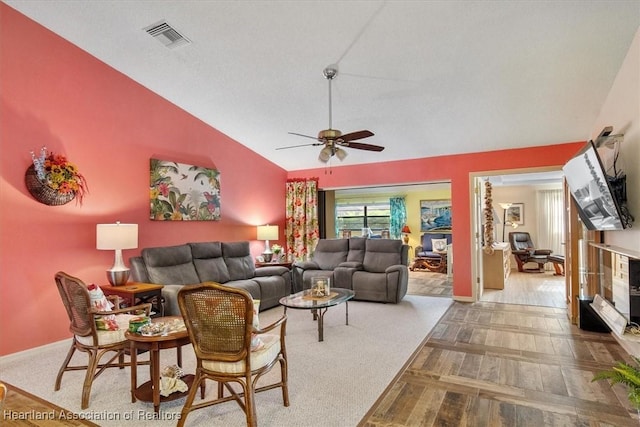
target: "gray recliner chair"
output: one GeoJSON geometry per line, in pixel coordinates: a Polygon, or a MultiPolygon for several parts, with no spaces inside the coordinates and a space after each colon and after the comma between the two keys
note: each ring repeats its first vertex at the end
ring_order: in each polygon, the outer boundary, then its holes
{"type": "Polygon", "coordinates": [[[509,240],[512,253],[515,257],[519,273],[520,272],[544,272],[544,264],[550,261],[549,257],[553,250],[545,249],[536,249],[528,232],[509,232],[509,240]],[[524,267],[526,263],[536,263],[538,267],[534,269],[524,267]]]}

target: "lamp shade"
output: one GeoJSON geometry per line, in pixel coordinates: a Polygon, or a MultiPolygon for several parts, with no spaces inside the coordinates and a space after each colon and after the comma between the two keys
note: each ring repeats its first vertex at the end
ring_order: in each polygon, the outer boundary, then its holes
{"type": "Polygon", "coordinates": [[[279,229],[277,225],[263,225],[257,227],[257,240],[277,240],[279,233],[279,229]]]}
{"type": "Polygon", "coordinates": [[[401,231],[403,233],[407,233],[407,234],[411,233],[411,231],[409,227],[407,226],[409,225],[404,225],[401,231]]]}
{"type": "Polygon", "coordinates": [[[96,248],[99,250],[104,250],[133,249],[138,247],[138,224],[122,224],[118,222],[114,224],[97,224],[96,231],[96,248]]]}

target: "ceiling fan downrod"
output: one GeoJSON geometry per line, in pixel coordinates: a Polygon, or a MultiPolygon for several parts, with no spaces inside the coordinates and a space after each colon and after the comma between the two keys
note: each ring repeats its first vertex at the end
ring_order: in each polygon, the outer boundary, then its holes
{"type": "Polygon", "coordinates": [[[323,70],[324,77],[328,80],[329,86],[329,125],[328,129],[332,129],[332,88],[331,83],[333,79],[338,75],[338,71],[336,66],[330,65],[323,70]]]}

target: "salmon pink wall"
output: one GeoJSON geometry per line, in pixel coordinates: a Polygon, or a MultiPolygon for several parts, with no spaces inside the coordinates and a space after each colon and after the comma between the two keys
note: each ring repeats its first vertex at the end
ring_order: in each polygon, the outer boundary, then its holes
{"type": "Polygon", "coordinates": [[[114,252],[95,250],[95,228],[97,223],[126,222],[139,224],[139,249],[123,251],[126,262],[144,247],[179,244],[191,241],[220,240],[224,241],[251,240],[254,256],[262,251],[262,242],[256,241],[256,225],[267,223],[278,224],[284,230],[285,171],[5,5],[0,2],[0,141],[1,145],[0,174],[0,355],[6,354],[68,338],[68,322],[53,279],[56,272],[61,270],[81,278],[87,283],[106,283],[105,271],[114,263],[114,252]],[[149,161],[151,157],[216,168],[221,172],[222,220],[213,222],[158,222],[149,220],[149,161]],[[86,177],[90,189],[82,206],[74,203],[53,207],[38,203],[26,190],[23,174],[31,162],[30,150],[38,151],[42,146],[68,157],[86,177]],[[256,187],[256,182],[268,182],[274,185],[256,187]]]}
{"type": "Polygon", "coordinates": [[[324,189],[429,182],[434,181],[451,181],[454,266],[453,285],[453,296],[463,300],[469,300],[472,296],[472,261],[470,174],[476,172],[488,172],[497,170],[545,167],[560,167],[584,145],[584,141],[548,146],[426,158],[370,164],[332,167],[329,175],[324,167],[311,170],[289,171],[289,178],[304,178],[319,177],[319,188],[324,189]]]}

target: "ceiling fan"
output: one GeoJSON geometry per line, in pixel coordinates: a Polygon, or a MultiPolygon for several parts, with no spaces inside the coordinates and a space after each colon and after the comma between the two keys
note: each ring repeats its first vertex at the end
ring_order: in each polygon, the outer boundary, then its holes
{"type": "Polygon", "coordinates": [[[348,154],[343,148],[344,147],[379,152],[384,150],[384,147],[355,141],[369,137],[374,135],[370,130],[362,130],[344,134],[340,130],[332,129],[332,120],[331,83],[338,73],[337,66],[329,66],[323,70],[324,77],[328,80],[329,86],[329,128],[319,132],[317,137],[302,134],[293,132],[287,132],[290,134],[317,140],[317,142],[306,144],[276,148],[277,150],[301,147],[306,146],[324,146],[321,150],[319,156],[319,160],[326,163],[335,155],[339,160],[343,160],[348,154]]]}

